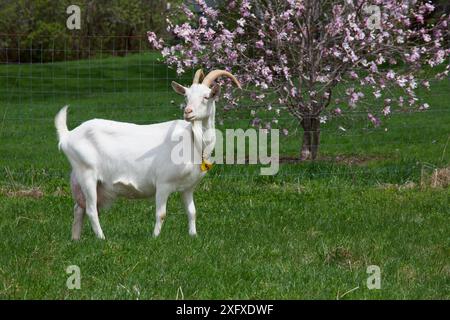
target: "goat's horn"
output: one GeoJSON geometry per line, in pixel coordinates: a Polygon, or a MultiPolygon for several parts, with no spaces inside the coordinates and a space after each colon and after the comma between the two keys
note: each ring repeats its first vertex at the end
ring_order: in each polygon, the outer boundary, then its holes
{"type": "Polygon", "coordinates": [[[225,76],[233,80],[233,81],[241,90],[241,85],[239,81],[230,73],[224,70],[213,70],[205,77],[202,83],[203,84],[209,87],[210,87],[213,82],[213,81],[222,76],[225,76]]]}
{"type": "Polygon", "coordinates": [[[205,76],[202,69],[198,69],[195,74],[193,81],[193,84],[198,84],[203,80],[205,76]]]}

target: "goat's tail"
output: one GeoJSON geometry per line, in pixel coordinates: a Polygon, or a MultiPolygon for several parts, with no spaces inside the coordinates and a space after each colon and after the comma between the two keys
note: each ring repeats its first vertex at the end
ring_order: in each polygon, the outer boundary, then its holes
{"type": "Polygon", "coordinates": [[[67,112],[68,106],[66,105],[58,112],[56,116],[54,121],[58,136],[59,140],[59,148],[61,148],[62,141],[63,139],[69,132],[67,125],[67,112]]]}

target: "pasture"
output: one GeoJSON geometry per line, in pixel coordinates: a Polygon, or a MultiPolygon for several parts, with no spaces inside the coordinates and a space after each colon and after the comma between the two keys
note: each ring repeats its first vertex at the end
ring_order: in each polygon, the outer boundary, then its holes
{"type": "MultiPolygon", "coordinates": [[[[282,163],[277,176],[260,176],[258,165],[216,165],[207,175],[196,192],[198,238],[189,238],[187,219],[177,194],[169,200],[168,213],[160,238],[154,239],[151,235],[155,219],[153,200],[121,201],[99,216],[107,241],[97,241],[86,219],[81,242],[71,242],[70,237],[73,204],[68,181],[70,166],[64,155],[58,151],[53,117],[62,106],[70,104],[68,123],[70,129],[91,118],[104,118],[145,124],[181,118],[180,103],[184,100],[171,90],[170,81],[176,78],[173,72],[157,62],[157,55],[147,53],[135,55],[43,64],[2,64],[0,70],[0,299],[250,299],[450,299],[450,193],[448,187],[433,187],[423,180],[435,168],[448,168],[450,159],[450,84],[448,80],[435,84],[431,93],[421,92],[431,107],[427,112],[396,113],[376,129],[367,122],[367,113],[355,112],[351,118],[334,118],[322,127],[321,157],[317,162],[282,163]],[[381,268],[381,290],[368,290],[366,268],[375,264],[381,268]],[[81,290],[68,290],[66,267],[77,264],[81,271],[81,290]]],[[[280,136],[280,154],[286,158],[298,157],[301,133],[286,113],[280,124],[290,129],[288,136],[280,136]]],[[[249,128],[250,108],[244,107],[225,113],[219,105],[217,128],[249,128]]],[[[188,75],[177,82],[188,85],[192,78],[188,75]]]]}

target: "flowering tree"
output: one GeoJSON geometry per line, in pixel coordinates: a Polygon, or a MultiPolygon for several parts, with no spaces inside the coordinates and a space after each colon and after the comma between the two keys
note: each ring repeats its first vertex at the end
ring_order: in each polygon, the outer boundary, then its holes
{"type": "MultiPolygon", "coordinates": [[[[222,10],[208,6],[204,0],[196,0],[195,8],[183,5],[179,9],[186,21],[176,24],[168,17],[168,30],[173,33],[178,42],[169,46],[152,32],[147,33],[150,43],[159,50],[168,65],[176,67],[178,74],[200,66],[209,69],[222,68],[233,72],[246,87],[249,97],[255,101],[265,101],[268,109],[272,109],[271,99],[286,107],[287,111],[298,121],[304,132],[300,156],[303,160],[316,158],[318,150],[321,124],[324,120],[324,110],[338,116],[359,107],[367,112],[368,119],[377,127],[380,123],[380,117],[389,115],[394,110],[426,110],[430,105],[419,101],[415,91],[419,87],[429,87],[430,83],[424,76],[425,70],[447,63],[435,76],[440,79],[447,76],[449,71],[448,58],[450,51],[448,47],[448,17],[444,15],[430,19],[436,8],[430,1],[398,0],[252,0],[229,1],[222,10]],[[369,98],[374,99],[376,103],[367,103],[369,98]]],[[[234,97],[230,88],[225,95],[230,105],[237,105],[238,98],[234,97]]],[[[259,126],[270,126],[261,122],[256,113],[252,124],[259,126]]],[[[180,20],[180,11],[175,15],[180,20]]]]}

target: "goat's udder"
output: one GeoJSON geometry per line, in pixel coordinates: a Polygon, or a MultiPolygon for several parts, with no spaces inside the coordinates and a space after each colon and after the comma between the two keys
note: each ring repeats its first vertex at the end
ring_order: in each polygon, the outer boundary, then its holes
{"type": "MultiPolygon", "coordinates": [[[[80,185],[74,176],[72,176],[71,181],[71,186],[73,197],[76,202],[81,208],[86,209],[86,201],[80,185]]],[[[108,198],[106,197],[106,193],[102,186],[100,182],[98,182],[97,185],[97,209],[99,209],[103,207],[106,207],[108,203],[108,198]]]]}

